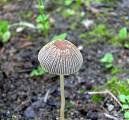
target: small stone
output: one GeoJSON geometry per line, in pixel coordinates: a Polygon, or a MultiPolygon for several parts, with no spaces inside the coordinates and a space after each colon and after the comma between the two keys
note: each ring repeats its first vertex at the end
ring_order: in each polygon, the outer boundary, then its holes
{"type": "Polygon", "coordinates": [[[79,50],[83,50],[84,47],[81,45],[79,46],[78,47],[79,50]]]}
{"type": "Polygon", "coordinates": [[[110,104],[106,105],[108,106],[108,111],[112,111],[114,109],[114,105],[110,104]]]}
{"type": "Polygon", "coordinates": [[[24,27],[18,27],[16,30],[17,33],[22,32],[24,29],[24,27]]]}
{"type": "Polygon", "coordinates": [[[36,117],[36,113],[34,111],[32,107],[28,107],[25,111],[24,113],[25,117],[30,118],[35,118],[36,117]]]}
{"type": "Polygon", "coordinates": [[[87,82],[87,80],[83,79],[78,79],[78,83],[83,84],[87,82]]]}
{"type": "Polygon", "coordinates": [[[97,112],[91,111],[91,110],[87,112],[87,117],[88,119],[97,120],[98,118],[97,112]]]}
{"type": "Polygon", "coordinates": [[[89,29],[94,23],[94,21],[92,20],[87,19],[82,22],[82,24],[86,27],[84,28],[89,29]]]}

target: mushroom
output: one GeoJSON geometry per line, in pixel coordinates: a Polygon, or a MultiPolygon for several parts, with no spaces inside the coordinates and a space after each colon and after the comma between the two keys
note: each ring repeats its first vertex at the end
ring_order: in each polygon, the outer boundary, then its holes
{"type": "Polygon", "coordinates": [[[40,50],[38,55],[38,59],[42,67],[48,72],[52,74],[55,74],[60,76],[60,81],[61,99],[61,103],[60,116],[60,120],[64,120],[64,110],[65,104],[64,87],[64,75],[67,75],[72,74],[78,71],[80,68],[83,62],[83,58],[80,52],[76,46],[70,42],[66,40],[55,40],[57,41],[53,41],[47,44],[40,50]]]}

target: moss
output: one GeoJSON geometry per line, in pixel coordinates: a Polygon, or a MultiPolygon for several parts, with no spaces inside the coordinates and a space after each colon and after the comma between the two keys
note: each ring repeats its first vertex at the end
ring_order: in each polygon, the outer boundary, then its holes
{"type": "Polygon", "coordinates": [[[124,70],[121,68],[113,67],[111,70],[111,74],[114,75],[121,74],[129,71],[124,70]]]}
{"type": "Polygon", "coordinates": [[[70,100],[68,100],[66,106],[66,108],[70,110],[71,109],[74,107],[74,102],[70,100]]]}
{"type": "Polygon", "coordinates": [[[113,37],[107,41],[107,44],[113,45],[117,47],[118,47],[122,46],[122,42],[117,38],[119,37],[113,37]]]}
{"type": "Polygon", "coordinates": [[[99,95],[93,95],[91,98],[94,102],[99,103],[104,100],[104,97],[99,95]]]}
{"type": "Polygon", "coordinates": [[[125,46],[128,45],[129,41],[129,37],[126,38],[128,39],[122,40],[117,36],[115,36],[113,37],[107,41],[107,44],[116,46],[117,47],[122,47],[129,48],[125,46]]]}
{"type": "Polygon", "coordinates": [[[77,26],[78,25],[74,22],[72,24],[71,23],[69,27],[71,30],[75,30],[77,26]]]}
{"type": "Polygon", "coordinates": [[[113,33],[109,30],[107,29],[106,25],[102,24],[95,26],[91,31],[84,33],[80,34],[79,38],[80,36],[80,39],[88,40],[86,42],[86,45],[88,43],[89,44],[94,43],[101,40],[109,40],[107,39],[111,38],[113,33]]]}
{"type": "Polygon", "coordinates": [[[114,93],[120,95],[118,94],[123,94],[128,95],[129,91],[128,86],[129,85],[127,80],[122,80],[116,77],[112,77],[111,79],[107,80],[106,87],[106,88],[114,93]]]}

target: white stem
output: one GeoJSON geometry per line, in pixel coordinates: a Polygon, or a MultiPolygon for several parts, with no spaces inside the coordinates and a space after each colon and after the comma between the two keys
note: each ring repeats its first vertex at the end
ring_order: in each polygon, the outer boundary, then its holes
{"type": "Polygon", "coordinates": [[[27,22],[21,21],[23,22],[15,23],[10,25],[9,28],[18,26],[29,27],[27,28],[37,29],[37,28],[34,24],[27,22]]]}
{"type": "Polygon", "coordinates": [[[106,117],[113,120],[120,120],[120,119],[113,116],[106,113],[104,113],[105,117],[106,117]]]}
{"type": "Polygon", "coordinates": [[[65,102],[64,89],[64,75],[60,75],[60,84],[61,98],[61,103],[60,116],[60,120],[64,120],[64,114],[65,102]]]}

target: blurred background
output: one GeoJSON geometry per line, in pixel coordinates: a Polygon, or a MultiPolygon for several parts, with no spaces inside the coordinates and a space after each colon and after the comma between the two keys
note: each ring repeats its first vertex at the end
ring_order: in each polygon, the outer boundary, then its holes
{"type": "Polygon", "coordinates": [[[67,120],[129,120],[129,46],[129,0],[0,0],[0,120],[59,120],[60,94],[59,77],[56,75],[52,75],[46,72],[44,69],[40,67],[37,57],[39,51],[44,45],[53,40],[60,39],[65,39],[70,41],[76,45],[82,53],[84,60],[84,62],[79,72],[73,75],[65,76],[65,93],[66,101],[65,116],[67,120]],[[99,94],[88,94],[88,91],[102,91],[105,93],[99,94]],[[106,93],[105,90],[109,90],[109,94],[106,93]],[[115,96],[118,101],[114,100],[115,96]]]}

